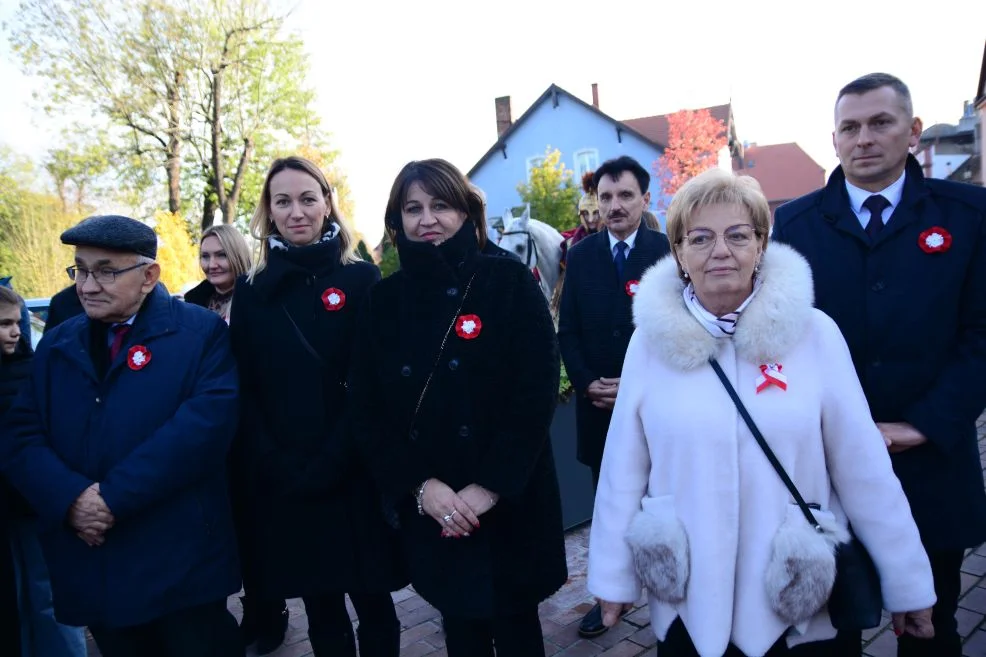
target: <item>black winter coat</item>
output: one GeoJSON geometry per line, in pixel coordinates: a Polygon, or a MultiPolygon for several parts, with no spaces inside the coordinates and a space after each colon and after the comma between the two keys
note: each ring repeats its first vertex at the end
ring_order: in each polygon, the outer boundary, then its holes
{"type": "Polygon", "coordinates": [[[207,307],[211,298],[215,293],[215,288],[208,280],[204,280],[186,292],[183,297],[186,302],[203,307],[207,307]]]}
{"type": "Polygon", "coordinates": [[[355,431],[384,491],[396,509],[402,529],[402,540],[414,588],[441,612],[461,617],[484,618],[530,610],[564,584],[567,574],[559,492],[548,432],[558,394],[559,358],[552,321],[544,299],[529,269],[497,248],[479,254],[472,222],[467,221],[457,234],[439,247],[398,237],[401,270],[374,286],[361,317],[350,387],[353,400],[355,431]],[[432,476],[458,491],[474,482],[500,495],[499,503],[480,518],[482,526],[465,539],[441,538],[441,528],[431,517],[418,515],[411,490],[432,476]],[[468,287],[468,295],[458,316],[478,315],[480,327],[477,337],[465,340],[454,327],[442,352],[440,346],[468,287]],[[432,369],[434,373],[412,428],[415,406],[432,369]]]}
{"type": "Polygon", "coordinates": [[[924,178],[920,164],[909,155],[902,200],[872,244],[850,206],[842,167],[836,169],[825,188],[777,208],[773,239],[793,245],[809,260],[813,271],[817,307],[834,319],[845,337],[875,422],[909,422],[929,439],[926,444],[892,456],[893,465],[905,491],[924,542],[929,550],[951,550],[976,546],[986,540],[986,504],[975,422],[986,405],[986,238],[986,190],[963,184],[924,178]],[[919,235],[933,227],[942,228],[952,236],[950,249],[928,254],[919,247],[919,235]]]}
{"type": "Polygon", "coordinates": [[[61,290],[50,299],[48,311],[44,329],[44,333],[47,333],[54,328],[65,321],[75,316],[83,313],[84,309],[78,296],[74,282],[73,284],[61,290]]]}
{"type": "Polygon", "coordinates": [[[627,348],[634,329],[632,313],[632,297],[629,286],[632,281],[638,281],[646,270],[670,252],[668,237],[641,225],[627,260],[622,279],[618,279],[610,244],[608,231],[604,230],[586,237],[573,247],[567,257],[566,274],[560,302],[558,336],[566,370],[576,392],[577,457],[580,462],[594,469],[599,469],[612,412],[595,407],[586,395],[589,384],[598,379],[620,377],[627,348]]]}
{"type": "Polygon", "coordinates": [[[348,439],[345,382],[357,314],[370,286],[380,278],[376,266],[362,262],[341,266],[338,239],[307,247],[271,250],[267,267],[250,284],[243,279],[236,283],[230,316],[233,348],[240,367],[244,414],[232,459],[241,537],[247,557],[253,560],[250,586],[271,597],[290,598],[337,592],[387,592],[406,585],[394,531],[385,523],[381,498],[348,439]]]}

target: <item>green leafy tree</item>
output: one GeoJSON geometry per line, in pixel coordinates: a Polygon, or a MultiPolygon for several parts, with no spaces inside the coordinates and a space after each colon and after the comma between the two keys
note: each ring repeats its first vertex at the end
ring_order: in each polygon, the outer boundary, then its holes
{"type": "Polygon", "coordinates": [[[381,242],[381,258],[378,264],[382,276],[386,277],[397,271],[400,267],[399,257],[397,248],[391,242],[388,236],[385,235],[381,242]]]}
{"type": "Polygon", "coordinates": [[[6,148],[0,148],[0,275],[12,275],[17,291],[25,297],[49,296],[68,283],[64,268],[71,263],[71,248],[62,245],[59,235],[78,220],[77,214],[62,212],[61,202],[56,196],[33,188],[39,176],[32,162],[28,159],[17,155],[6,148]]]}
{"type": "Polygon", "coordinates": [[[102,120],[117,154],[111,160],[117,184],[135,206],[147,190],[166,190],[168,211],[200,215],[191,224],[193,235],[220,214],[224,223],[243,222],[256,205],[264,174],[276,153],[308,143],[325,143],[314,107],[315,93],[308,80],[308,59],[301,40],[284,32],[284,16],[277,13],[274,0],[23,0],[9,25],[11,45],[26,73],[44,78],[48,84],[37,98],[49,114],[90,112],[98,126],[102,120]]]}
{"type": "Polygon", "coordinates": [[[85,214],[89,195],[96,191],[99,183],[109,170],[112,151],[104,134],[97,133],[92,138],[86,137],[81,141],[71,142],[62,147],[51,149],[44,163],[44,168],[52,179],[63,212],[67,214],[71,210],[78,214],[85,214]]]}
{"type": "Polygon", "coordinates": [[[578,223],[577,205],[580,195],[579,189],[573,180],[573,172],[565,168],[560,151],[547,146],[543,160],[539,164],[531,169],[529,181],[518,185],[517,189],[523,202],[531,205],[531,216],[554,227],[560,231],[575,227],[578,223]]]}

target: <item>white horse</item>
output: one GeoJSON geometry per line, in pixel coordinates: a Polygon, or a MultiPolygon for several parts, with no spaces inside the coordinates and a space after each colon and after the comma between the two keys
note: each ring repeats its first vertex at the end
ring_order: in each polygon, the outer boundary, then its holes
{"type": "Polygon", "coordinates": [[[509,208],[503,212],[503,231],[498,246],[515,255],[533,271],[537,270],[541,289],[548,303],[552,302],[552,296],[560,276],[561,245],[563,241],[562,235],[550,225],[530,217],[530,206],[528,205],[522,215],[515,218],[509,208]]]}

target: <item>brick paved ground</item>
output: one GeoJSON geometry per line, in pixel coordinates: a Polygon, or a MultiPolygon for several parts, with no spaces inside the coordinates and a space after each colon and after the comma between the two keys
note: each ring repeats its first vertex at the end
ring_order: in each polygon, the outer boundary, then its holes
{"type": "MultiPolygon", "coordinates": [[[[570,580],[555,596],[541,604],[540,611],[546,654],[550,657],[653,657],[657,655],[656,638],[651,630],[647,605],[642,601],[619,625],[602,636],[592,640],[581,639],[576,632],[581,616],[590,608],[591,598],[585,593],[585,573],[588,533],[586,527],[570,533],[566,538],[570,580]]],[[[968,554],[963,567],[963,595],[957,617],[964,644],[964,657],[986,657],[986,545],[968,554]]],[[[436,611],[409,587],[394,594],[402,627],[401,657],[444,657],[446,653],[436,611]]],[[[271,657],[310,657],[312,653],[306,634],[307,622],[301,601],[289,601],[290,623],[285,644],[271,657]]],[[[896,654],[896,640],[886,617],[884,626],[864,634],[866,657],[890,657],[896,654]]],[[[986,413],[979,421],[981,459],[986,470],[986,413]]],[[[238,618],[241,612],[239,601],[233,596],[229,607],[238,618]]],[[[98,657],[98,651],[90,641],[89,657],[98,657]]]]}

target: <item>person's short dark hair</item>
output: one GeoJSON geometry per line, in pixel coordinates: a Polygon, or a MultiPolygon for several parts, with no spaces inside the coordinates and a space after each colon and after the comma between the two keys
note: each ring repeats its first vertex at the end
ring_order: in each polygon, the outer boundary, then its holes
{"type": "Polygon", "coordinates": [[[385,212],[385,229],[392,242],[396,244],[396,235],[403,232],[403,222],[402,213],[409,189],[413,183],[418,182],[426,193],[433,197],[441,199],[454,209],[467,215],[467,220],[471,220],[475,227],[480,248],[484,248],[487,241],[487,224],[485,214],[485,203],[477,190],[456,167],[445,160],[436,158],[410,162],[403,167],[394,181],[385,212]]]}
{"type": "Polygon", "coordinates": [[[636,179],[639,185],[641,194],[647,193],[649,186],[650,176],[646,169],[638,162],[634,159],[628,156],[622,156],[605,161],[602,165],[597,168],[593,176],[593,185],[598,189],[599,182],[603,177],[607,175],[615,182],[624,172],[629,171],[636,179]]]}
{"type": "Polygon", "coordinates": [[[836,102],[836,107],[843,96],[850,95],[861,95],[885,87],[891,87],[901,101],[901,105],[908,117],[913,117],[913,106],[910,91],[906,84],[895,76],[885,73],[876,72],[862,76],[845,85],[839,92],[836,102]]]}

